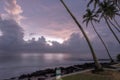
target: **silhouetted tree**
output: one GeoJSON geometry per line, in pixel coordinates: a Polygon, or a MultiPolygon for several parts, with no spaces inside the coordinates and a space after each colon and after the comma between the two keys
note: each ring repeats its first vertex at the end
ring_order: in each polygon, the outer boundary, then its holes
{"type": "Polygon", "coordinates": [[[120,61],[120,54],[118,54],[117,57],[117,61],[120,61]]]}
{"type": "Polygon", "coordinates": [[[64,6],[68,12],[75,22],[81,31],[87,42],[91,51],[93,58],[93,59],[95,63],[96,68],[94,69],[98,70],[102,70],[102,68],[101,64],[99,64],[98,60],[95,53],[93,48],[91,44],[89,39],[84,30],[75,17],[72,13],[64,2],[63,0],[60,0],[61,2],[64,6]]]}
{"type": "Polygon", "coordinates": [[[93,21],[96,22],[98,22],[98,18],[97,20],[98,16],[93,12],[95,11],[91,11],[89,8],[88,10],[87,8],[86,13],[83,17],[84,20],[82,21],[87,23],[86,24],[88,27],[88,23],[91,22],[92,25],[94,30],[102,43],[104,46],[106,50],[111,61],[112,62],[114,62],[107,47],[104,41],[100,35],[97,31],[93,23],[93,21]]]}
{"type": "Polygon", "coordinates": [[[119,43],[120,45],[120,40],[119,39],[113,30],[110,24],[109,25],[109,20],[114,18],[116,14],[117,16],[118,14],[118,12],[115,6],[114,7],[114,3],[113,5],[110,1],[104,1],[100,3],[99,8],[97,12],[98,14],[99,12],[101,16],[100,17],[101,19],[102,17],[105,21],[108,27],[113,34],[116,39],[119,43]]]}

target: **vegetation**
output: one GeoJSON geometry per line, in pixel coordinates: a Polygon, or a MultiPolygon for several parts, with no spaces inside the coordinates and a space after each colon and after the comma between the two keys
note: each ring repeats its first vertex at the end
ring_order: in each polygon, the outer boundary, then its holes
{"type": "Polygon", "coordinates": [[[115,5],[113,4],[111,4],[113,3],[109,1],[105,1],[101,3],[100,6],[99,10],[102,16],[100,17],[103,17],[105,19],[106,23],[108,26],[111,32],[112,32],[116,39],[119,43],[120,45],[120,40],[119,39],[115,33],[112,29],[110,24],[109,21],[116,18],[114,18],[114,17],[119,14],[117,9],[115,5]]]}
{"type": "Polygon", "coordinates": [[[106,50],[111,61],[112,62],[114,62],[114,59],[113,61],[111,54],[110,56],[110,52],[106,45],[106,44],[100,35],[97,31],[95,26],[94,25],[93,21],[96,22],[98,22],[98,24],[101,20],[102,18],[106,23],[108,28],[114,36],[115,38],[118,42],[120,45],[120,41],[118,37],[113,29],[114,27],[119,33],[120,31],[120,25],[115,18],[115,17],[119,17],[120,15],[120,0],[89,0],[88,5],[87,3],[87,8],[86,12],[88,12],[84,14],[83,18],[84,20],[82,21],[87,23],[85,24],[88,25],[89,21],[93,27],[94,30],[104,46],[106,50]],[[93,8],[89,6],[92,5],[93,7],[93,8]]]}
{"type": "Polygon", "coordinates": [[[111,31],[115,38],[118,42],[120,45],[120,41],[116,34],[112,28],[115,28],[119,33],[120,31],[120,26],[116,19],[115,18],[115,17],[119,17],[120,15],[120,11],[119,6],[120,8],[119,4],[120,6],[120,1],[118,0],[102,0],[104,1],[96,0],[90,0],[87,6],[88,8],[93,2],[94,8],[91,10],[94,11],[97,16],[97,17],[99,20],[100,22],[102,18],[103,20],[104,18],[104,20],[106,23],[110,31],[111,31]]]}
{"type": "Polygon", "coordinates": [[[93,27],[93,28],[100,40],[104,46],[106,50],[111,61],[111,62],[115,62],[114,61],[111,56],[106,44],[105,43],[101,36],[100,35],[97,31],[95,25],[94,27],[93,21],[96,22],[98,22],[97,15],[93,13],[95,12],[93,10],[92,12],[89,8],[88,10],[87,8],[86,13],[83,17],[84,20],[82,21],[87,23],[85,24],[88,26],[89,21],[93,27]]]}
{"type": "Polygon", "coordinates": [[[120,73],[119,72],[111,71],[104,71],[106,72],[102,72],[98,74],[92,74],[91,72],[79,74],[74,75],[65,77],[63,77],[63,80],[79,80],[77,79],[82,80],[120,80],[120,76],[119,78],[120,73]]]}
{"type": "Polygon", "coordinates": [[[120,63],[119,63],[114,66],[119,67],[120,67],[120,63]]]}
{"type": "MultiPolygon", "coordinates": [[[[104,20],[106,23],[108,27],[108,28],[114,36],[115,38],[118,42],[120,45],[120,41],[114,30],[111,28],[115,28],[119,33],[120,31],[120,26],[116,19],[115,18],[117,15],[119,18],[120,14],[120,5],[119,7],[120,1],[118,0],[89,0],[88,4],[87,5],[87,13],[83,16],[84,20],[83,22],[86,22],[86,25],[88,25],[89,21],[93,27],[94,30],[104,46],[106,50],[111,61],[112,62],[114,62],[111,55],[110,56],[110,52],[106,45],[106,44],[100,35],[97,31],[94,25],[93,21],[95,22],[99,22],[98,23],[102,20],[100,19],[104,19],[104,20]],[[93,4],[93,8],[89,7],[92,3],[93,4]]],[[[77,20],[75,16],[74,16],[70,10],[64,2],[63,0],[60,0],[61,2],[64,6],[70,15],[78,26],[79,28],[83,34],[87,42],[92,54],[95,64],[96,70],[98,69],[98,70],[102,69],[102,67],[98,62],[96,55],[94,51],[94,49],[89,39],[84,30],[80,24],[77,20]]]]}
{"type": "Polygon", "coordinates": [[[120,54],[117,55],[117,60],[120,61],[120,54]]]}
{"type": "Polygon", "coordinates": [[[82,27],[75,17],[67,6],[64,2],[63,0],[60,0],[63,5],[66,9],[75,22],[81,31],[87,42],[92,54],[95,64],[95,69],[98,70],[102,70],[102,66],[98,63],[98,60],[96,56],[95,52],[89,39],[87,35],[82,27]]]}

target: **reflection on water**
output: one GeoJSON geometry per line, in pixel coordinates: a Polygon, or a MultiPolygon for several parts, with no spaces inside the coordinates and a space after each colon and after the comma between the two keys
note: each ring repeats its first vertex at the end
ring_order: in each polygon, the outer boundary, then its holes
{"type": "Polygon", "coordinates": [[[44,59],[48,61],[49,60],[62,60],[70,57],[69,56],[68,54],[67,54],[43,54],[44,59]]]}
{"type": "Polygon", "coordinates": [[[24,53],[25,54],[21,54],[21,57],[25,59],[32,58],[36,59],[41,58],[43,58],[45,60],[51,60],[49,61],[56,60],[62,60],[70,57],[70,55],[66,54],[59,53],[59,54],[46,53],[42,54],[38,54],[36,53],[32,54],[24,53]]]}
{"type": "Polygon", "coordinates": [[[33,53],[35,54],[29,53],[23,53],[25,54],[21,54],[7,55],[0,55],[0,80],[2,79],[11,77],[16,76],[21,74],[26,73],[32,72],[37,70],[46,68],[50,67],[63,66],[69,65],[72,64],[66,61],[68,57],[69,59],[70,57],[70,55],[66,54],[58,53],[60,54],[56,53],[58,54],[46,53],[47,54],[43,53],[45,54],[33,53]]]}
{"type": "Polygon", "coordinates": [[[6,78],[8,78],[12,77],[17,76],[24,73],[29,73],[37,70],[44,69],[50,67],[48,68],[52,68],[60,66],[67,66],[77,64],[81,64],[87,62],[93,62],[91,61],[80,61],[79,59],[75,58],[74,59],[76,60],[73,60],[73,57],[71,55],[67,54],[58,53],[54,54],[50,53],[42,54],[37,53],[31,54],[33,53],[27,54],[29,53],[23,53],[25,54],[21,54],[7,55],[0,55],[0,80],[6,78]]]}

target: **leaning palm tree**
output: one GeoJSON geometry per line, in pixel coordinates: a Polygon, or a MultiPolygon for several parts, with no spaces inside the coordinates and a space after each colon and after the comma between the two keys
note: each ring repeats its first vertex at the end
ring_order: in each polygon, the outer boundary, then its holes
{"type": "Polygon", "coordinates": [[[104,2],[100,3],[99,8],[97,12],[98,14],[99,12],[101,14],[100,18],[104,18],[105,22],[106,22],[108,27],[113,34],[115,38],[118,42],[120,45],[120,40],[119,39],[113,30],[111,26],[112,25],[110,25],[108,20],[109,20],[113,18],[117,15],[117,11],[115,6],[112,4],[110,3],[112,2],[106,1],[102,1],[104,2]]]}
{"type": "Polygon", "coordinates": [[[92,11],[89,9],[86,10],[87,13],[82,17],[84,18],[83,22],[86,22],[87,27],[89,22],[90,22],[93,27],[93,28],[100,40],[104,46],[106,50],[111,61],[111,62],[115,62],[114,61],[111,56],[109,51],[104,41],[100,35],[97,31],[93,23],[93,21],[98,22],[98,18],[97,20],[98,17],[95,13],[94,15],[94,11],[92,11]]]}
{"type": "MultiPolygon", "coordinates": [[[[120,10],[120,0],[109,0],[107,2],[111,3],[111,5],[114,6],[114,10],[113,8],[114,12],[113,10],[114,15],[116,15],[120,16],[120,12],[119,14],[120,10]]],[[[114,16],[113,19],[113,20],[120,29],[120,26],[118,22],[116,20],[114,16]]]]}
{"type": "Polygon", "coordinates": [[[64,2],[63,0],[60,0],[63,5],[66,9],[75,22],[81,31],[86,40],[88,44],[93,57],[93,59],[95,63],[95,70],[102,70],[102,68],[101,64],[99,64],[98,60],[95,53],[93,48],[91,44],[89,39],[84,30],[75,17],[72,13],[64,2]]]}
{"type": "Polygon", "coordinates": [[[119,10],[120,10],[120,0],[108,0],[114,3],[119,10]]]}
{"type": "Polygon", "coordinates": [[[89,0],[88,5],[87,3],[87,7],[91,6],[89,5],[93,3],[94,7],[93,11],[94,10],[95,10],[97,6],[98,4],[99,6],[100,0],[89,0]]]}
{"type": "MultiPolygon", "coordinates": [[[[120,16],[119,12],[120,10],[120,0],[103,0],[106,1],[108,3],[112,3],[112,7],[113,6],[117,9],[114,9],[115,15],[116,15],[120,16]]],[[[94,12],[97,8],[98,7],[99,7],[101,2],[103,1],[100,0],[89,0],[88,4],[87,5],[88,8],[92,3],[94,7],[93,10],[94,12]]],[[[117,26],[116,28],[115,24],[114,26],[112,22],[112,24],[116,29],[116,31],[117,29],[119,33],[120,25],[116,20],[114,16],[113,20],[117,26]],[[119,26],[119,30],[118,28],[119,26]]]]}
{"type": "Polygon", "coordinates": [[[108,19],[109,22],[119,33],[120,31],[119,25],[116,26],[110,19],[108,19]]]}
{"type": "MultiPolygon", "coordinates": [[[[99,7],[99,5],[101,1],[102,0],[89,0],[89,1],[87,5],[88,8],[93,2],[94,7],[94,11],[95,10],[98,4],[99,7]]],[[[120,11],[120,0],[103,0],[105,1],[112,2],[115,6],[116,4],[116,6],[120,11]]]]}

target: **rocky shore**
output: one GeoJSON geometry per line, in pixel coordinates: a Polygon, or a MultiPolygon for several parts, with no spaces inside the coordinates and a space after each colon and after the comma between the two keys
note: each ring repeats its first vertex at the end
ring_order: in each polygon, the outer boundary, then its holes
{"type": "MultiPolygon", "coordinates": [[[[9,79],[3,79],[6,80],[46,80],[52,77],[55,77],[56,75],[56,68],[48,68],[48,69],[36,71],[32,73],[28,74],[23,74],[17,77],[13,77],[9,79]]],[[[88,69],[93,69],[95,65],[94,63],[87,63],[83,64],[82,65],[80,64],[79,66],[79,64],[71,66],[65,67],[58,67],[61,69],[62,75],[64,75],[76,72],[82,71],[88,69]]],[[[109,68],[114,69],[116,68],[110,65],[116,64],[114,63],[101,63],[104,68],[109,68]]]]}

